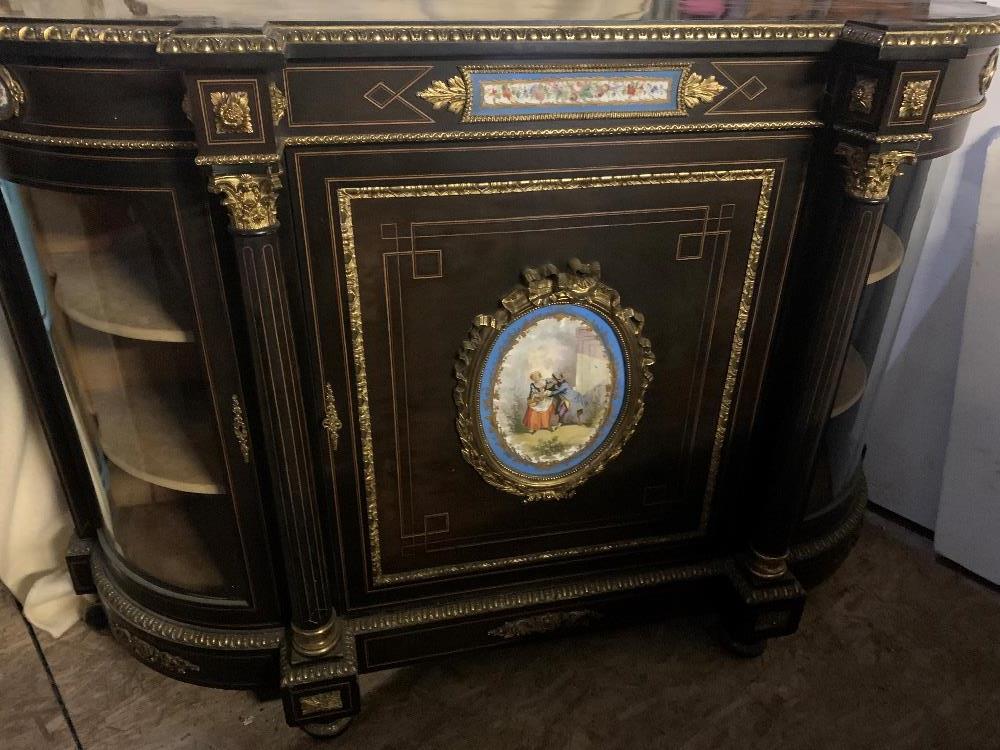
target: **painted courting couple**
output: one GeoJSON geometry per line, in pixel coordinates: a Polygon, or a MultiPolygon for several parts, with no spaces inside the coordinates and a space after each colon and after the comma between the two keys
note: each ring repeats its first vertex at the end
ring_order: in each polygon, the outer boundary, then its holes
{"type": "Polygon", "coordinates": [[[553,373],[550,378],[545,378],[541,372],[537,370],[530,373],[530,383],[526,410],[522,421],[525,428],[534,433],[541,428],[555,431],[561,424],[582,424],[585,405],[584,397],[569,384],[562,373],[553,373]]]}

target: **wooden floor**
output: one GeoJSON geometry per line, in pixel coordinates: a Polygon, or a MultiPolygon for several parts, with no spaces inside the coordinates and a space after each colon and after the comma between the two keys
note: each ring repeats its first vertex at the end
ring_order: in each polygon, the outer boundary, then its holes
{"type": "MultiPolygon", "coordinates": [[[[774,643],[759,660],[738,660],[719,650],[704,620],[682,620],[532,643],[362,678],[363,713],[343,736],[324,744],[344,748],[471,748],[475,750],[653,748],[718,750],[728,748],[808,749],[937,748],[963,750],[1000,748],[1000,594],[937,562],[928,542],[872,515],[851,558],[832,579],[811,592],[800,634],[774,643]]],[[[323,745],[284,725],[279,702],[258,703],[252,695],[192,687],[164,678],[127,657],[108,636],[79,625],[57,642],[39,633],[37,648],[10,595],[0,590],[0,749],[84,748],[88,750],[317,748],[323,745]]]]}

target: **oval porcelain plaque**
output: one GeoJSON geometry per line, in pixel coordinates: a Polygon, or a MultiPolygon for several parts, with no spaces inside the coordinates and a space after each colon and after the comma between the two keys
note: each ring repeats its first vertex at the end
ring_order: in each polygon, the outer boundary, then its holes
{"type": "Polygon", "coordinates": [[[571,273],[560,273],[552,266],[525,269],[524,283],[502,299],[503,307],[491,316],[479,315],[460,352],[456,366],[457,427],[464,457],[491,485],[529,500],[554,499],[570,496],[578,485],[600,470],[619,453],[641,418],[644,392],[652,378],[650,368],[654,360],[648,340],[641,335],[643,317],[633,309],[621,307],[618,293],[601,281],[599,265],[570,261],[571,273]]]}
{"type": "Polygon", "coordinates": [[[513,470],[530,476],[551,477],[571,471],[592,456],[611,432],[620,415],[626,389],[626,373],[621,344],[613,328],[600,314],[579,305],[560,304],[540,307],[518,318],[497,337],[488,355],[479,386],[479,420],[488,445],[496,460],[513,470]]]}

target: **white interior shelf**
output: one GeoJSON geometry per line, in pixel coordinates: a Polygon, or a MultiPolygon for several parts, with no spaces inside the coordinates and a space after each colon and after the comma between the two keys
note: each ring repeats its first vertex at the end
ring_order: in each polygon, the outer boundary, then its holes
{"type": "Polygon", "coordinates": [[[179,302],[159,288],[147,253],[104,252],[68,252],[54,253],[50,256],[55,276],[55,300],[67,316],[85,326],[105,333],[134,339],[163,342],[194,342],[194,334],[167,305],[179,302]]]}
{"type": "Polygon", "coordinates": [[[226,490],[223,479],[225,475],[218,449],[218,436],[213,428],[214,417],[193,407],[202,400],[179,399],[169,402],[162,391],[150,389],[130,389],[127,398],[120,392],[94,393],[92,398],[98,421],[99,443],[107,458],[121,469],[147,482],[182,492],[202,494],[224,494],[226,490]]]}
{"type": "Polygon", "coordinates": [[[866,284],[871,285],[883,280],[897,271],[902,263],[904,252],[903,244],[898,235],[890,227],[883,225],[879,237],[872,266],[868,276],[866,284]]]}
{"type": "Polygon", "coordinates": [[[847,353],[846,359],[830,416],[832,418],[839,416],[856,404],[861,398],[866,388],[868,372],[866,364],[857,351],[852,346],[847,353]]]}

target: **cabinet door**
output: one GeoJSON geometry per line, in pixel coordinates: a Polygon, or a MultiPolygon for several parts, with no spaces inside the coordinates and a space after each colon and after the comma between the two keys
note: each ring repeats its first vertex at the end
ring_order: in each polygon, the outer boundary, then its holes
{"type": "MultiPolygon", "coordinates": [[[[99,510],[103,544],[112,567],[131,594],[163,613],[212,624],[270,621],[276,614],[262,525],[248,410],[228,320],[219,261],[207,212],[207,192],[188,187],[190,175],[163,158],[122,168],[111,162],[87,174],[82,158],[34,158],[30,183],[2,182],[4,198],[17,227],[18,242],[68,403],[99,510]]],[[[80,503],[82,491],[70,487],[71,501],[80,503]]],[[[56,451],[78,449],[64,441],[56,451]]],[[[10,166],[19,181],[16,155],[10,166]]]]}
{"type": "Polygon", "coordinates": [[[752,424],[811,138],[777,134],[740,139],[706,137],[346,149],[292,153],[289,166],[298,188],[318,377],[316,387],[327,387],[343,424],[329,470],[331,502],[336,505],[349,609],[452,591],[701,554],[718,540],[718,513],[742,495],[733,482],[752,424]]]}

